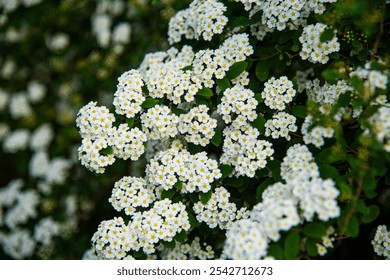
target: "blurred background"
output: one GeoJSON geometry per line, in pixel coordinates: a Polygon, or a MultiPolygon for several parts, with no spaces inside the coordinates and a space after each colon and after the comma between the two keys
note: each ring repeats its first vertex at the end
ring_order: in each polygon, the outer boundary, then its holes
{"type": "Polygon", "coordinates": [[[132,168],[123,162],[115,165],[109,172],[113,176],[96,176],[81,166],[77,158],[77,150],[80,143],[80,137],[75,125],[76,114],[81,107],[91,101],[96,101],[101,105],[110,106],[119,76],[124,72],[137,67],[147,52],[168,49],[166,37],[169,18],[178,10],[185,8],[190,1],[158,0],[0,0],[0,259],[81,259],[90,247],[90,239],[101,221],[116,216],[108,200],[113,184],[132,168]]]}

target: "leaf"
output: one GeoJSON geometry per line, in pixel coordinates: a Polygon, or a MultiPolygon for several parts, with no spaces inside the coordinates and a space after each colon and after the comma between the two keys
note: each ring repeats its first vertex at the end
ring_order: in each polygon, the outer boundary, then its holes
{"type": "Polygon", "coordinates": [[[152,98],[146,98],[146,100],[142,103],[141,107],[145,109],[148,109],[153,107],[159,103],[159,100],[152,98]]]}
{"type": "Polygon", "coordinates": [[[258,202],[261,202],[262,200],[262,194],[266,188],[275,182],[276,181],[272,178],[267,178],[257,187],[256,194],[256,198],[258,202]]]}
{"type": "Polygon", "coordinates": [[[173,240],[169,242],[162,240],[161,243],[164,247],[170,249],[174,249],[176,245],[176,243],[174,239],[173,240]]]}
{"type": "Polygon", "coordinates": [[[234,28],[237,27],[243,27],[247,26],[251,23],[248,17],[242,16],[238,17],[237,17],[233,19],[230,25],[232,25],[230,26],[234,28]]]}
{"type": "Polygon", "coordinates": [[[336,168],[330,165],[325,164],[321,164],[320,166],[319,164],[319,170],[322,178],[329,178],[337,180],[340,176],[336,168]]]}
{"type": "Polygon", "coordinates": [[[129,128],[132,128],[134,124],[134,118],[129,118],[125,120],[127,121],[126,122],[129,128]]]}
{"type": "Polygon", "coordinates": [[[291,49],[292,51],[297,52],[299,51],[299,46],[295,44],[291,47],[291,49]]]}
{"type": "Polygon", "coordinates": [[[113,153],[113,148],[110,146],[109,146],[105,148],[100,151],[101,154],[104,155],[109,155],[113,153]]]}
{"type": "Polygon", "coordinates": [[[189,223],[190,223],[190,227],[191,227],[189,231],[192,229],[193,229],[198,225],[197,221],[195,217],[192,213],[191,211],[187,211],[189,223]]]}
{"type": "Polygon", "coordinates": [[[172,199],[176,192],[177,191],[173,188],[168,190],[163,190],[161,194],[161,198],[162,200],[166,198],[171,199],[172,199]]]}
{"type": "Polygon", "coordinates": [[[314,223],[309,223],[304,225],[303,230],[303,232],[305,236],[317,239],[319,239],[326,235],[327,228],[324,224],[317,222],[312,222],[314,223]]]}
{"type": "Polygon", "coordinates": [[[367,208],[368,209],[367,213],[363,215],[362,220],[361,218],[362,223],[370,223],[376,219],[379,215],[380,211],[379,207],[376,205],[372,205],[367,208]]]}
{"type": "Polygon", "coordinates": [[[234,170],[233,167],[230,166],[225,164],[221,164],[219,167],[220,170],[222,174],[222,178],[220,179],[223,179],[229,177],[233,171],[234,170]]]}
{"type": "Polygon", "coordinates": [[[273,244],[268,247],[268,255],[273,257],[278,260],[283,260],[284,258],[284,254],[283,250],[280,246],[276,244],[273,244]]]}
{"type": "Polygon", "coordinates": [[[220,89],[222,92],[226,90],[227,88],[231,88],[231,84],[229,80],[226,78],[222,78],[224,79],[217,79],[216,81],[217,85],[220,89]]]}
{"type": "Polygon", "coordinates": [[[269,76],[269,62],[266,60],[260,60],[257,64],[255,70],[256,77],[261,81],[264,82],[269,76]]]}
{"type": "Polygon", "coordinates": [[[320,36],[320,42],[326,42],[332,40],[335,35],[335,32],[333,28],[328,28],[324,30],[320,36]]]}
{"type": "Polygon", "coordinates": [[[244,61],[240,61],[233,64],[229,69],[226,74],[226,78],[227,78],[230,80],[232,80],[239,76],[246,68],[248,66],[248,62],[244,61]]]}
{"type": "Polygon", "coordinates": [[[357,237],[359,234],[359,229],[360,223],[358,219],[355,215],[352,215],[349,221],[347,229],[346,234],[351,236],[352,237],[357,237]]]}
{"type": "Polygon", "coordinates": [[[299,118],[303,119],[305,118],[307,114],[307,110],[305,106],[299,105],[297,105],[293,107],[292,110],[293,115],[299,118]]]}
{"type": "Polygon", "coordinates": [[[175,189],[179,190],[183,189],[182,188],[183,183],[181,181],[177,181],[174,186],[175,189]]]}
{"type": "Polygon", "coordinates": [[[318,255],[318,250],[315,242],[311,239],[307,239],[306,242],[306,249],[309,255],[309,256],[313,257],[317,257],[318,255]]]}
{"type": "Polygon", "coordinates": [[[219,147],[222,143],[223,140],[222,135],[222,131],[217,127],[215,131],[215,133],[211,140],[210,141],[214,146],[219,147]]]}
{"type": "Polygon", "coordinates": [[[200,96],[204,97],[208,99],[212,97],[213,95],[213,93],[211,89],[205,87],[205,88],[200,89],[197,93],[198,96],[200,96]]]}
{"type": "Polygon", "coordinates": [[[182,244],[186,242],[187,238],[187,232],[184,230],[182,230],[182,231],[177,234],[176,233],[175,240],[176,240],[180,243],[182,243],[182,244]]]}
{"type": "Polygon", "coordinates": [[[272,160],[274,161],[270,161],[267,165],[268,168],[271,169],[272,175],[275,181],[281,181],[283,180],[281,176],[281,162],[278,160],[272,160]]]}
{"type": "Polygon", "coordinates": [[[260,133],[264,133],[265,129],[265,125],[266,121],[264,117],[263,116],[259,114],[257,118],[252,122],[253,127],[257,128],[260,133]]]}
{"type": "Polygon", "coordinates": [[[285,241],[284,250],[286,258],[291,260],[296,258],[298,256],[300,249],[300,237],[298,233],[296,232],[291,232],[287,237],[285,241]]]}
{"type": "Polygon", "coordinates": [[[207,203],[211,198],[212,194],[212,190],[209,190],[209,191],[205,193],[201,192],[199,194],[200,200],[202,203],[203,204],[207,204],[207,203]]]}
{"type": "Polygon", "coordinates": [[[242,178],[230,177],[229,178],[225,178],[223,181],[223,185],[224,183],[225,185],[237,188],[242,187],[244,184],[244,180],[242,178]]]}
{"type": "Polygon", "coordinates": [[[362,187],[362,189],[366,191],[367,190],[375,190],[377,183],[375,178],[375,174],[372,169],[368,170],[367,170],[363,178],[362,187]]]}

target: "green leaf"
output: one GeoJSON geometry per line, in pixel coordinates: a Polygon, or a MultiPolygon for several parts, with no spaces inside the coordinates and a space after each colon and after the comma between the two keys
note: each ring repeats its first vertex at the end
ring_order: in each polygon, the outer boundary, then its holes
{"type": "Polygon", "coordinates": [[[261,81],[263,82],[267,80],[269,76],[269,64],[268,60],[260,60],[257,64],[255,70],[256,77],[261,81]]]}
{"type": "Polygon", "coordinates": [[[222,131],[217,127],[215,131],[215,133],[211,140],[210,141],[214,146],[219,147],[222,143],[223,140],[222,135],[222,131]]]}
{"type": "Polygon", "coordinates": [[[162,200],[166,198],[171,199],[172,199],[176,192],[176,190],[177,189],[173,188],[168,190],[163,190],[161,194],[161,198],[162,200]]]}
{"type": "Polygon", "coordinates": [[[347,229],[346,234],[351,236],[352,237],[357,237],[359,234],[359,229],[360,223],[358,219],[355,215],[352,215],[349,221],[347,229]]]}
{"type": "Polygon", "coordinates": [[[263,116],[259,114],[257,118],[252,122],[253,127],[257,128],[260,133],[264,133],[265,129],[265,125],[266,121],[264,117],[263,116]]]}
{"type": "Polygon", "coordinates": [[[182,68],[182,71],[192,70],[193,68],[193,66],[191,65],[187,65],[189,66],[184,66],[186,67],[182,68]]]}
{"type": "Polygon", "coordinates": [[[129,128],[132,128],[134,124],[134,118],[129,118],[125,120],[127,121],[126,122],[129,128]]]}
{"type": "Polygon", "coordinates": [[[175,189],[179,190],[183,189],[182,188],[183,183],[181,181],[177,181],[174,186],[175,189]]]}
{"type": "Polygon", "coordinates": [[[327,228],[325,225],[319,222],[312,222],[314,223],[309,223],[304,225],[303,230],[303,232],[305,236],[317,239],[319,239],[326,235],[327,228]]]}
{"type": "Polygon", "coordinates": [[[277,260],[283,260],[284,258],[284,254],[283,250],[280,246],[276,244],[273,244],[268,247],[268,255],[273,257],[277,260]]]}
{"type": "Polygon", "coordinates": [[[375,189],[377,185],[376,178],[375,180],[375,175],[374,171],[370,169],[371,170],[367,170],[363,178],[362,187],[363,190],[375,190],[375,189]]]}
{"type": "Polygon", "coordinates": [[[230,22],[231,27],[235,28],[236,27],[243,27],[247,26],[251,23],[248,17],[244,16],[239,16],[241,17],[237,17],[233,19],[231,23],[230,22]]]}
{"type": "Polygon", "coordinates": [[[340,176],[336,168],[330,165],[325,164],[321,164],[320,166],[319,164],[319,170],[322,178],[329,178],[337,180],[340,176]]]}
{"type": "Polygon", "coordinates": [[[176,245],[176,243],[174,239],[173,240],[169,242],[165,241],[162,240],[161,242],[165,248],[172,249],[174,249],[176,245]]]}
{"type": "Polygon", "coordinates": [[[233,167],[230,166],[225,164],[221,164],[219,167],[220,170],[222,174],[222,178],[220,179],[223,179],[229,177],[233,171],[234,170],[233,167]]]}
{"type": "Polygon", "coordinates": [[[226,78],[227,78],[230,80],[232,80],[239,76],[246,68],[248,66],[248,62],[244,61],[240,61],[233,64],[229,69],[226,74],[226,78]]]}
{"type": "Polygon", "coordinates": [[[368,209],[367,213],[363,215],[362,220],[361,218],[362,223],[370,223],[376,219],[379,215],[380,211],[379,207],[376,205],[372,205],[367,208],[368,209]]]}
{"type": "Polygon", "coordinates": [[[299,105],[297,105],[293,107],[292,110],[293,115],[299,118],[303,119],[305,118],[307,114],[307,110],[305,106],[299,105]]]}
{"type": "Polygon", "coordinates": [[[231,88],[231,84],[229,80],[226,78],[222,78],[224,79],[217,79],[216,81],[217,85],[220,89],[222,92],[226,90],[227,88],[231,88]]]}
{"type": "Polygon", "coordinates": [[[190,230],[196,228],[198,224],[196,219],[194,215],[193,215],[191,211],[187,211],[189,223],[190,223],[190,227],[191,227],[189,231],[192,231],[190,230]]]}
{"type": "Polygon", "coordinates": [[[269,161],[269,164],[268,162],[267,167],[271,170],[272,174],[272,176],[276,182],[281,181],[283,180],[281,176],[281,161],[277,160],[272,160],[274,161],[269,161]]]}
{"type": "Polygon", "coordinates": [[[182,243],[182,244],[186,242],[187,238],[187,232],[183,230],[180,233],[176,234],[175,239],[176,240],[180,243],[182,243]]]}
{"type": "Polygon", "coordinates": [[[265,100],[262,98],[262,94],[260,93],[256,93],[254,97],[258,102],[259,103],[261,103],[265,100]]]}
{"type": "Polygon", "coordinates": [[[205,87],[205,88],[200,89],[197,93],[198,96],[200,96],[204,97],[208,99],[212,97],[213,95],[213,93],[211,89],[205,87]]]}
{"type": "Polygon", "coordinates": [[[159,100],[153,98],[149,98],[149,97],[142,103],[141,107],[145,109],[148,109],[153,107],[159,103],[159,100]]]}
{"type": "Polygon", "coordinates": [[[334,29],[332,28],[328,28],[324,30],[320,36],[320,42],[326,42],[332,40],[335,35],[334,29]]]}
{"type": "Polygon", "coordinates": [[[291,47],[291,49],[292,51],[297,52],[299,51],[299,46],[295,44],[291,47]]]}
{"type": "Polygon", "coordinates": [[[105,148],[100,151],[101,154],[104,155],[109,155],[113,153],[113,148],[110,146],[109,146],[105,148]]]}
{"type": "Polygon", "coordinates": [[[209,191],[205,193],[201,192],[199,194],[200,202],[201,200],[202,204],[207,204],[207,203],[211,198],[212,194],[212,190],[209,190],[209,191]]]}
{"type": "Polygon", "coordinates": [[[256,194],[256,198],[258,202],[261,202],[262,200],[262,194],[266,188],[275,182],[276,181],[272,178],[267,178],[257,187],[256,194]]]}
{"type": "Polygon", "coordinates": [[[298,256],[300,249],[300,237],[298,233],[296,232],[291,232],[287,237],[284,244],[284,250],[286,258],[291,260],[296,258],[298,256]]]}
{"type": "Polygon", "coordinates": [[[230,177],[223,179],[223,184],[229,186],[237,188],[242,187],[244,184],[244,179],[242,178],[230,177]]]}
{"type": "Polygon", "coordinates": [[[317,257],[318,255],[318,250],[315,242],[311,239],[307,239],[306,242],[306,249],[309,255],[309,256],[313,257],[317,257]]]}
{"type": "Polygon", "coordinates": [[[366,214],[370,211],[369,210],[365,203],[362,199],[358,199],[360,200],[355,201],[355,206],[357,211],[362,214],[366,214]]]}

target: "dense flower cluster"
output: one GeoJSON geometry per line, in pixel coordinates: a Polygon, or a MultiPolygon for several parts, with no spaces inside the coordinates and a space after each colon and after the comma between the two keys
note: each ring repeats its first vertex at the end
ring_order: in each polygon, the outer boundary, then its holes
{"type": "Polygon", "coordinates": [[[368,97],[373,95],[376,89],[381,89],[386,90],[387,85],[388,81],[388,71],[384,71],[384,72],[378,70],[372,69],[372,63],[368,62],[362,67],[359,66],[355,71],[351,72],[351,77],[357,77],[364,81],[364,85],[366,89],[366,91],[365,91],[368,95],[368,97]]]}
{"type": "Polygon", "coordinates": [[[117,114],[126,115],[127,118],[131,118],[141,111],[142,107],[141,106],[145,99],[142,91],[142,87],[144,84],[141,74],[136,70],[131,70],[122,74],[118,79],[117,89],[114,95],[113,105],[114,105],[116,109],[115,111],[117,114]]]}
{"type": "Polygon", "coordinates": [[[170,242],[176,234],[184,230],[188,230],[190,226],[187,213],[185,210],[185,205],[181,203],[173,203],[168,199],[157,201],[150,210],[143,212],[138,212],[134,213],[133,218],[127,226],[121,216],[112,220],[104,221],[100,224],[97,232],[93,235],[92,240],[94,244],[94,250],[99,259],[122,259],[129,255],[131,251],[135,251],[142,249],[145,253],[150,254],[156,250],[155,245],[161,240],[170,242]]]}
{"type": "Polygon", "coordinates": [[[318,125],[317,125],[313,128],[311,128],[311,127],[313,123],[313,117],[312,115],[308,115],[305,119],[304,123],[302,125],[301,130],[305,144],[312,144],[319,148],[323,146],[325,142],[324,138],[329,138],[333,137],[334,131],[331,127],[325,127],[318,125]]]}
{"type": "Polygon", "coordinates": [[[390,115],[390,107],[386,106],[383,106],[378,109],[378,111],[369,118],[370,128],[371,132],[380,143],[383,143],[385,151],[390,152],[390,121],[389,123],[390,115]]]}
{"type": "Polygon", "coordinates": [[[374,251],[378,256],[382,256],[386,258],[386,259],[390,259],[390,233],[385,225],[379,225],[377,229],[373,240],[372,241],[372,245],[374,249],[374,251]]]}
{"type": "Polygon", "coordinates": [[[242,176],[254,177],[256,171],[265,167],[267,163],[267,158],[271,157],[274,152],[271,143],[265,140],[258,140],[259,131],[246,122],[245,117],[239,116],[231,125],[226,127],[223,132],[224,137],[223,148],[223,152],[220,158],[220,163],[231,165],[234,169],[234,174],[237,176],[244,175],[242,176]]]}
{"type": "Polygon", "coordinates": [[[323,32],[329,27],[322,23],[316,23],[318,24],[305,26],[302,34],[299,38],[300,43],[301,41],[302,46],[301,50],[299,54],[303,60],[308,60],[313,63],[320,63],[324,64],[328,62],[329,58],[329,54],[339,51],[340,47],[336,34],[330,41],[322,42],[320,41],[320,37],[323,32]]]}
{"type": "Polygon", "coordinates": [[[209,42],[215,34],[221,34],[228,21],[227,17],[222,14],[227,10],[224,4],[215,0],[194,0],[187,9],[180,11],[173,17],[171,19],[169,23],[168,40],[171,44],[180,42],[183,35],[187,39],[194,39],[198,40],[201,38],[209,42]]]}
{"type": "Polygon", "coordinates": [[[248,121],[252,121],[256,119],[257,115],[256,110],[258,103],[254,96],[254,92],[239,85],[236,85],[233,87],[225,90],[221,99],[221,103],[218,104],[217,111],[222,117],[226,124],[232,122],[233,118],[238,115],[245,117],[248,121]]]}
{"type": "Polygon", "coordinates": [[[171,112],[171,111],[167,106],[163,105],[156,105],[145,113],[140,116],[143,128],[148,138],[155,140],[162,140],[166,138],[175,137],[178,132],[177,125],[179,121],[179,117],[171,112]]]}
{"type": "Polygon", "coordinates": [[[262,233],[258,223],[250,219],[241,219],[233,224],[227,232],[226,236],[226,240],[222,257],[228,259],[257,260],[265,257],[267,253],[268,244],[267,239],[262,233]]]}
{"type": "Polygon", "coordinates": [[[195,203],[193,207],[196,217],[199,222],[205,222],[210,228],[214,228],[218,227],[221,229],[226,229],[230,228],[233,222],[248,217],[248,212],[246,208],[237,209],[237,206],[233,203],[229,201],[230,194],[225,188],[221,187],[215,189],[211,196],[210,200],[205,204],[201,202],[195,203]]]}
{"type": "Polygon", "coordinates": [[[334,247],[335,235],[336,235],[335,230],[331,225],[327,230],[326,233],[326,235],[321,238],[321,243],[316,243],[318,253],[320,256],[324,256],[328,251],[328,249],[330,249],[334,247]]]}
{"type": "Polygon", "coordinates": [[[293,84],[285,75],[277,79],[273,77],[267,81],[264,85],[264,89],[260,96],[264,99],[264,102],[269,108],[274,109],[281,111],[285,109],[286,105],[291,102],[296,94],[294,87],[293,89],[293,84]]]}
{"type": "Polygon", "coordinates": [[[211,183],[221,177],[221,173],[218,167],[217,161],[209,158],[205,152],[203,152],[192,155],[185,149],[183,149],[181,144],[175,143],[170,149],[161,151],[154,157],[146,167],[147,181],[154,186],[160,187],[166,190],[173,188],[176,184],[180,184],[181,191],[185,193],[189,192],[200,191],[206,193],[211,189],[211,183]]]}
{"type": "Polygon", "coordinates": [[[179,120],[178,131],[183,135],[185,135],[185,140],[190,143],[197,145],[205,146],[209,144],[211,140],[215,133],[215,129],[217,126],[217,120],[212,118],[208,113],[208,107],[205,105],[200,105],[200,106],[192,108],[188,113],[180,115],[179,120]]]}
{"type": "Polygon", "coordinates": [[[193,241],[190,243],[181,244],[177,245],[173,249],[169,250],[165,249],[162,254],[162,258],[168,260],[192,260],[197,259],[201,260],[212,259],[215,257],[215,253],[210,245],[207,245],[207,243],[203,243],[203,250],[199,237],[195,237],[193,241]]]}
{"type": "Polygon", "coordinates": [[[116,182],[112,191],[112,195],[109,199],[109,201],[115,210],[119,211],[124,210],[127,215],[132,216],[136,212],[137,208],[141,207],[145,208],[155,201],[155,195],[152,189],[148,186],[143,178],[139,178],[127,176],[116,182]]]}
{"type": "Polygon", "coordinates": [[[296,123],[296,119],[294,116],[284,112],[278,112],[271,117],[273,118],[266,121],[265,126],[265,134],[266,136],[270,136],[275,139],[282,137],[286,138],[287,140],[291,140],[290,132],[296,132],[298,128],[295,123],[296,123]]]}

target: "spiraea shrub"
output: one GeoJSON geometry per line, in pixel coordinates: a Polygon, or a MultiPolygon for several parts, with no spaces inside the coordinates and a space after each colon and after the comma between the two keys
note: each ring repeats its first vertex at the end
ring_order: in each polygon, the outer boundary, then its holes
{"type": "Polygon", "coordinates": [[[389,213],[390,157],[389,48],[389,1],[283,0],[274,1],[230,0],[196,0],[172,16],[168,24],[167,37],[170,47],[146,54],[139,66],[127,69],[118,78],[116,89],[112,88],[113,101],[110,106],[88,101],[77,114],[76,123],[82,138],[78,153],[81,164],[102,178],[117,176],[115,165],[132,162],[133,170],[121,174],[122,178],[112,185],[112,194],[107,198],[117,212],[110,218],[102,220],[91,239],[92,247],[87,256],[102,259],[284,259],[349,258],[389,258],[389,213]]]}

